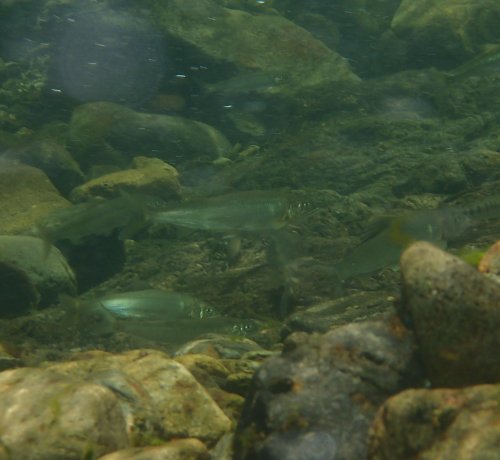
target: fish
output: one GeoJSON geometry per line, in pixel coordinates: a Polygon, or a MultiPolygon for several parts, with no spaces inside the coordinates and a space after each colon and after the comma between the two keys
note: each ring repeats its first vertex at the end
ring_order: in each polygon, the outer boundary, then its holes
{"type": "Polygon", "coordinates": [[[212,197],[193,200],[167,210],[156,212],[149,212],[148,221],[155,224],[169,224],[197,230],[206,230],[220,232],[261,232],[282,229],[290,220],[299,218],[308,207],[308,203],[293,200],[286,192],[266,191],[240,191],[212,197]]]}
{"type": "Polygon", "coordinates": [[[216,309],[194,297],[184,293],[170,292],[158,289],[145,289],[147,290],[132,291],[109,294],[92,300],[87,302],[87,308],[92,309],[100,305],[117,319],[157,321],[175,321],[181,319],[196,319],[201,320],[218,316],[216,309]]]}
{"type": "Polygon", "coordinates": [[[212,307],[187,294],[168,292],[158,289],[149,289],[138,291],[131,291],[107,295],[93,299],[82,299],[61,295],[59,304],[65,313],[61,323],[64,327],[76,329],[82,338],[86,340],[111,336],[116,333],[126,333],[141,338],[174,346],[178,346],[207,333],[215,333],[242,336],[256,335],[261,324],[256,320],[223,317],[212,307]]]}
{"type": "Polygon", "coordinates": [[[59,241],[66,240],[76,245],[83,243],[87,238],[95,236],[108,236],[118,230],[118,238],[123,239],[132,237],[146,226],[145,215],[145,210],[158,207],[158,198],[146,195],[131,195],[123,193],[119,197],[108,199],[98,199],[88,202],[76,204],[66,208],[59,209],[41,218],[35,225],[34,233],[45,241],[49,246],[59,241]]]}
{"type": "Polygon", "coordinates": [[[468,205],[450,206],[429,210],[410,212],[388,218],[378,223],[374,232],[357,246],[352,249],[334,268],[337,278],[343,281],[354,276],[371,273],[386,267],[392,267],[397,265],[402,251],[412,243],[418,240],[427,241],[444,248],[449,242],[458,238],[482,220],[500,217],[500,197],[494,196],[468,205]]]}
{"type": "Polygon", "coordinates": [[[122,323],[120,330],[128,334],[145,339],[165,344],[172,348],[177,347],[206,334],[220,334],[234,336],[252,337],[254,335],[258,336],[258,330],[260,327],[260,322],[250,319],[233,318],[220,316],[207,318],[203,320],[199,319],[179,319],[175,321],[127,321],[122,323]]]}
{"type": "Polygon", "coordinates": [[[275,75],[262,71],[245,71],[233,77],[210,84],[205,84],[205,91],[209,94],[216,94],[222,96],[234,96],[247,95],[251,93],[264,93],[270,91],[275,87],[282,84],[284,80],[284,76],[275,75]]]}

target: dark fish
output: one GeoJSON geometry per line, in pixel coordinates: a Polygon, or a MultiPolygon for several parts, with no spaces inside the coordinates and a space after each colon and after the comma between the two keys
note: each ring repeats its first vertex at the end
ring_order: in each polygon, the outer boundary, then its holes
{"type": "Polygon", "coordinates": [[[156,198],[145,195],[132,195],[124,194],[119,197],[107,200],[98,199],[85,203],[77,204],[67,208],[59,209],[40,219],[36,225],[36,233],[49,244],[63,240],[67,240],[74,244],[79,244],[89,237],[94,236],[108,236],[117,229],[121,239],[130,238],[145,226],[145,211],[156,206],[155,202],[156,198]]]}
{"type": "Polygon", "coordinates": [[[284,80],[282,76],[270,74],[270,73],[262,71],[246,71],[228,79],[222,80],[212,84],[205,85],[206,93],[228,96],[234,96],[245,95],[251,93],[264,93],[271,90],[275,87],[282,84],[284,80]]]}
{"type": "Polygon", "coordinates": [[[458,238],[467,230],[482,220],[500,216],[500,196],[486,199],[473,204],[460,206],[412,212],[386,219],[375,234],[350,251],[340,263],[335,266],[335,270],[339,279],[344,280],[354,276],[373,272],[383,268],[397,265],[401,252],[413,242],[419,240],[428,241],[444,248],[450,240],[458,238]]]}

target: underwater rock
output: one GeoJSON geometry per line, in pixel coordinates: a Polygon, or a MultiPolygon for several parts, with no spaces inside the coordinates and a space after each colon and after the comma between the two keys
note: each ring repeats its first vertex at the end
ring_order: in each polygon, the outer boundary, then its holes
{"type": "Polygon", "coordinates": [[[495,174],[500,168],[500,152],[485,148],[480,147],[474,148],[459,156],[461,165],[465,171],[469,183],[476,185],[480,185],[491,179],[494,179],[495,174]]]}
{"type": "Polygon", "coordinates": [[[62,197],[46,175],[40,169],[7,159],[0,158],[0,214],[2,218],[0,222],[0,234],[15,234],[30,230],[39,218],[54,210],[69,206],[69,202],[62,197]]]}
{"type": "Polygon", "coordinates": [[[500,37],[497,20],[500,13],[500,4],[495,0],[441,0],[437,2],[433,0],[424,0],[417,2],[413,0],[403,0],[395,14],[392,21],[392,28],[398,37],[403,38],[411,50],[414,60],[420,60],[429,65],[441,66],[445,63],[451,63],[464,60],[478,50],[479,45],[486,43],[496,43],[500,37]],[[433,53],[428,53],[431,48],[433,53]]]}
{"type": "Polygon", "coordinates": [[[126,417],[117,398],[111,390],[101,385],[76,379],[48,369],[22,368],[0,372],[0,387],[2,391],[0,402],[0,424],[2,428],[0,442],[9,452],[8,458],[16,458],[78,460],[90,455],[97,456],[129,446],[126,417]]]}
{"type": "MultiPolygon", "coordinates": [[[[341,82],[358,82],[359,78],[352,72],[346,59],[345,59],[318,40],[309,32],[280,15],[253,14],[237,9],[225,8],[210,0],[174,0],[167,4],[156,2],[149,2],[159,26],[168,34],[196,49],[216,62],[225,62],[235,66],[241,71],[264,72],[271,76],[283,79],[282,83],[268,86],[265,92],[270,95],[277,94],[289,94],[291,103],[303,103],[304,90],[314,88],[318,89],[341,82]],[[207,16],[213,20],[207,21],[207,16]]],[[[319,92],[313,92],[317,98],[319,92]]]]}
{"type": "Polygon", "coordinates": [[[8,262],[0,261],[0,318],[10,318],[26,314],[37,306],[39,301],[40,297],[37,291],[27,273],[23,270],[8,262]]]}
{"type": "Polygon", "coordinates": [[[107,174],[91,180],[77,187],[72,191],[71,197],[74,202],[86,201],[93,197],[97,196],[105,198],[118,197],[121,192],[146,194],[159,197],[166,200],[173,199],[178,199],[180,196],[180,184],[178,178],[178,173],[176,169],[158,158],[136,157],[133,160],[133,168],[107,174]]]}
{"type": "Polygon", "coordinates": [[[409,247],[401,256],[401,268],[403,283],[403,298],[402,313],[414,329],[419,348],[419,352],[428,377],[434,386],[460,386],[483,383],[497,382],[500,378],[500,355],[493,350],[500,350],[500,285],[461,260],[428,243],[418,242],[409,247]]]}
{"type": "Polygon", "coordinates": [[[74,360],[50,365],[50,369],[82,379],[98,379],[101,372],[115,371],[127,377],[120,378],[114,377],[112,381],[104,380],[104,384],[110,387],[128,408],[131,443],[136,440],[154,437],[164,440],[195,437],[210,445],[215,443],[223,434],[229,431],[232,423],[207,392],[184,366],[170,358],[164,353],[153,350],[138,349],[117,355],[96,351],[77,355],[74,360]],[[149,413],[147,423],[144,423],[144,413],[149,413]]]}
{"type": "Polygon", "coordinates": [[[158,446],[138,447],[120,450],[98,458],[98,460],[208,460],[209,457],[207,449],[203,443],[196,439],[178,439],[158,446]]]}
{"type": "MultiPolygon", "coordinates": [[[[9,280],[3,287],[2,294],[3,301],[10,297],[18,303],[19,298],[27,300],[33,298],[33,294],[27,294],[34,292],[37,300],[39,299],[39,306],[44,307],[54,302],[61,293],[72,295],[76,293],[76,282],[74,273],[64,257],[58,249],[52,246],[47,253],[47,244],[41,239],[28,236],[0,235],[0,263],[3,269],[4,280],[9,280]],[[8,266],[13,267],[9,272],[8,266]]],[[[15,304],[3,314],[8,312],[12,315],[21,314],[32,308],[37,306],[38,302],[33,302],[32,306],[27,305],[19,311],[12,310],[15,304]]],[[[16,308],[21,308],[20,304],[16,308]]]]}
{"type": "Polygon", "coordinates": [[[282,355],[268,359],[257,371],[235,434],[235,460],[271,460],[301,458],[332,460],[336,458],[355,459],[365,458],[368,428],[378,407],[388,396],[397,392],[413,378],[416,368],[413,358],[412,335],[396,320],[387,323],[371,322],[342,326],[322,336],[309,336],[304,333],[295,333],[288,338],[282,355]],[[293,452],[301,452],[305,455],[295,456],[293,452]]]}
{"type": "Polygon", "coordinates": [[[84,181],[84,176],[78,165],[63,145],[54,140],[44,139],[36,139],[26,141],[18,147],[10,148],[4,157],[22,161],[24,163],[40,169],[46,174],[57,189],[65,196],[75,187],[84,181]]]}
{"type": "Polygon", "coordinates": [[[115,103],[107,102],[94,102],[81,105],[74,110],[70,124],[69,135],[69,149],[82,168],[87,171],[92,165],[112,164],[127,168],[130,158],[137,156],[157,157],[174,166],[194,159],[212,161],[230,152],[232,146],[222,133],[211,126],[200,122],[176,116],[141,113],[115,103]]]}
{"type": "Polygon", "coordinates": [[[23,366],[23,361],[19,358],[13,355],[17,351],[15,347],[12,347],[14,351],[12,352],[8,349],[11,348],[7,345],[6,347],[3,343],[0,343],[0,371],[2,371],[23,366]]]}
{"type": "Polygon", "coordinates": [[[499,453],[498,448],[500,436],[500,404],[500,384],[471,386],[463,389],[407,390],[387,400],[379,410],[370,431],[369,452],[368,459],[373,460],[425,460],[430,459],[451,460],[496,459],[499,453]]]}

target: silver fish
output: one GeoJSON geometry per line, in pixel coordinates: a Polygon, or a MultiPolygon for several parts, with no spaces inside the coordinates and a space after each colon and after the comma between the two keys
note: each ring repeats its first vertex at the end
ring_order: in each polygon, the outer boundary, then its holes
{"type": "Polygon", "coordinates": [[[187,294],[180,293],[168,292],[158,289],[146,289],[148,290],[133,291],[111,294],[93,300],[88,303],[90,308],[96,305],[100,305],[107,311],[111,313],[118,319],[131,319],[153,321],[173,321],[181,319],[204,319],[217,316],[216,310],[203,302],[187,294]]]}
{"type": "Polygon", "coordinates": [[[256,191],[241,191],[204,199],[195,200],[173,208],[169,210],[149,213],[149,222],[163,224],[170,224],[193,229],[226,232],[251,232],[276,230],[284,227],[289,220],[299,216],[307,205],[303,203],[295,202],[284,192],[256,191]]]}

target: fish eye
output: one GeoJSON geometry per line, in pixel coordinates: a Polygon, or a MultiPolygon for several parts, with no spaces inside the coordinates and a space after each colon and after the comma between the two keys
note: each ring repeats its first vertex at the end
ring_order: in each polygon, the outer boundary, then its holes
{"type": "Polygon", "coordinates": [[[209,317],[214,316],[214,311],[213,307],[202,307],[200,313],[200,318],[209,317]]]}

